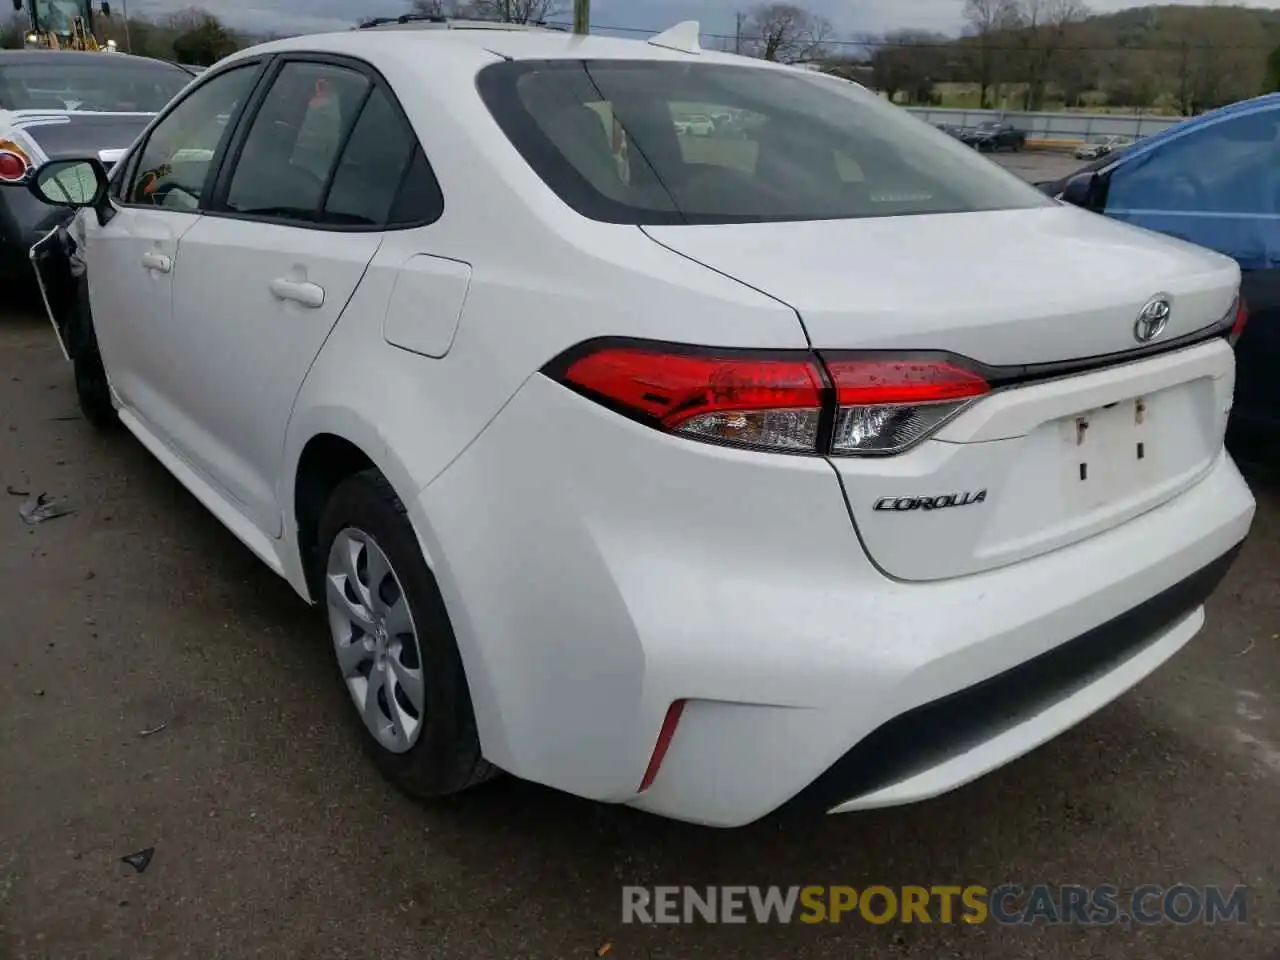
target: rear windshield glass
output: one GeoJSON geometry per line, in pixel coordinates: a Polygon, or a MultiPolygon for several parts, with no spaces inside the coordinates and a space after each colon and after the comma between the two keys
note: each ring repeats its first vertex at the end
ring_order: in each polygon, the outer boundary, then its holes
{"type": "Polygon", "coordinates": [[[477,81],[481,96],[518,151],[547,184],[580,213],[597,220],[642,224],[834,219],[1023,208],[1051,203],[1042,194],[946,135],[853,84],[835,78],[757,67],[653,61],[567,61],[511,61],[484,68],[477,81]]]}
{"type": "Polygon", "coordinates": [[[194,77],[178,67],[157,61],[116,59],[117,55],[102,53],[76,54],[76,62],[61,58],[58,62],[33,63],[0,67],[0,108],[15,110],[36,110],[157,113],[194,77]]]}

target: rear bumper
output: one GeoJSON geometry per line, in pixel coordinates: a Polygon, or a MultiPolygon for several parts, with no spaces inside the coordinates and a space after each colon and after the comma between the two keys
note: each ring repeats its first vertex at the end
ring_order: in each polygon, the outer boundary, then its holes
{"type": "Polygon", "coordinates": [[[1203,623],[1202,605],[1219,585],[1239,553],[1240,544],[1203,568],[1136,607],[1039,656],[984,681],[895,717],[863,738],[824,773],[787,804],[787,810],[846,812],[926,799],[959,786],[1031,750],[1096,711],[1149,674],[1190,640],[1203,623]]]}
{"type": "MultiPolygon", "coordinates": [[[[718,826],[742,825],[774,811],[819,779],[862,741],[898,717],[987,681],[1114,621],[1193,576],[1243,541],[1253,518],[1254,500],[1229,457],[1223,453],[1193,488],[1111,530],[1032,559],[966,577],[929,582],[892,581],[874,567],[860,547],[831,465],[816,458],[773,456],[699,444],[638,425],[536,375],[455,462],[407,504],[447,604],[468,675],[484,756],[518,776],[594,799],[629,804],[671,817],[718,826]],[[669,706],[687,703],[653,786],[637,792],[669,706]]],[[[1185,643],[1201,622],[1198,610],[1183,609],[1183,620],[1144,649],[1088,684],[1089,696],[1067,711],[1010,705],[1017,738],[988,737],[984,752],[920,751],[913,766],[932,762],[933,779],[884,802],[902,802],[950,789],[1020,755],[1124,691],[1185,643]]],[[[843,787],[827,795],[833,806],[856,798],[843,787]]]]}

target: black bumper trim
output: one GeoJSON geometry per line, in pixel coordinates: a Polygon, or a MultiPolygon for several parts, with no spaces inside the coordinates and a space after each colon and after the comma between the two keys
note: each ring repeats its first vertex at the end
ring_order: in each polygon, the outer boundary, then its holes
{"type": "Polygon", "coordinates": [[[781,807],[779,814],[825,812],[841,804],[912,776],[1002,732],[1042,709],[1069,696],[1132,657],[1205,602],[1221,582],[1241,549],[1243,542],[1203,568],[1135,608],[1035,658],[967,688],[901,714],[872,731],[801,792],[781,807]]]}

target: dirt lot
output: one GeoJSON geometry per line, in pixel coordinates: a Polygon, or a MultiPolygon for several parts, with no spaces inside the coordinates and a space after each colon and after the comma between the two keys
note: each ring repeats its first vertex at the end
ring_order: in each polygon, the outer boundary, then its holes
{"type": "Polygon", "coordinates": [[[323,623],[208,515],[127,433],[103,438],[77,417],[70,377],[46,325],[28,312],[0,316],[0,481],[10,492],[0,502],[0,958],[438,958],[591,957],[609,940],[611,958],[1070,958],[1255,960],[1280,953],[1280,482],[1260,470],[1249,472],[1260,502],[1253,537],[1209,609],[1209,626],[1185,651],[1141,686],[1061,739],[963,790],[913,808],[719,831],[683,826],[505,779],[453,803],[421,807],[396,795],[371,771],[342,717],[347,706],[329,671],[323,623]],[[622,925],[622,884],[994,884],[1250,884],[1256,889],[1248,924],[1108,928],[870,925],[858,919],[827,928],[622,925]],[[76,513],[29,529],[17,515],[22,491],[67,496],[76,513]],[[142,874],[119,859],[146,847],[155,855],[142,874]]]}

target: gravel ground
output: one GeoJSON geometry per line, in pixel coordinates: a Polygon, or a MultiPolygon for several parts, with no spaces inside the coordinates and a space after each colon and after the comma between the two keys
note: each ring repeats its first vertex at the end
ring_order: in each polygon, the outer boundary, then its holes
{"type": "Polygon", "coordinates": [[[992,160],[1032,182],[1057,179],[1083,166],[1087,161],[1076,160],[1066,153],[1043,151],[1045,152],[1004,152],[992,155],[992,160]]]}
{"type": "Polygon", "coordinates": [[[1209,625],[1187,649],[1134,691],[1050,745],[960,791],[916,807],[801,822],[765,822],[737,831],[706,830],[587,802],[506,778],[454,802],[419,806],[390,791],[370,768],[344,721],[345,702],[328,669],[324,624],[224,529],[126,433],[104,438],[78,418],[69,374],[47,326],[30,311],[0,315],[0,485],[68,497],[76,513],[29,529],[18,516],[19,494],[0,499],[0,958],[435,958],[592,957],[609,941],[609,957],[876,958],[1175,958],[1249,960],[1280,955],[1280,480],[1260,470],[1249,471],[1260,505],[1253,536],[1209,608],[1209,625]],[[834,926],[645,926],[621,924],[622,884],[996,884],[1250,884],[1256,891],[1248,924],[1105,928],[871,925],[856,919],[834,926]],[[119,860],[146,847],[155,855],[141,874],[119,860]]]}

